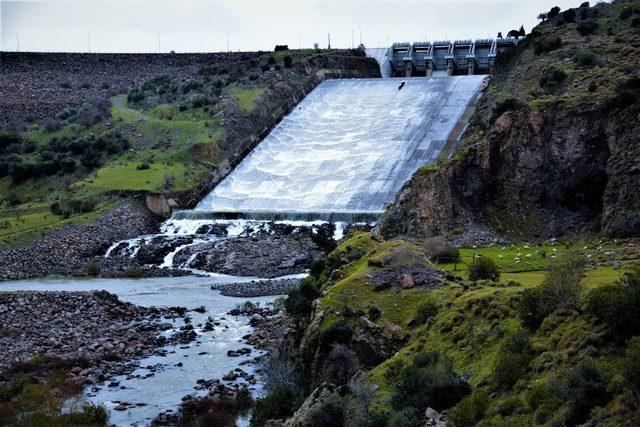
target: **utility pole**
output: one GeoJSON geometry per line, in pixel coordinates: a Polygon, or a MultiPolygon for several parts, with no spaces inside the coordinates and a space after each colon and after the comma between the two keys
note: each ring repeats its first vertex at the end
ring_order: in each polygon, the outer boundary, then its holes
{"type": "Polygon", "coordinates": [[[17,48],[17,52],[20,52],[20,49],[19,36],[18,32],[16,32],[16,36],[17,48]]]}
{"type": "Polygon", "coordinates": [[[89,32],[88,35],[88,52],[91,53],[91,37],[89,32]]]}
{"type": "Polygon", "coordinates": [[[352,32],[351,36],[352,34],[351,40],[352,38],[351,42],[352,40],[351,47],[353,50],[354,46],[354,30],[352,27],[352,32]]]}
{"type": "Polygon", "coordinates": [[[227,31],[226,35],[227,41],[227,52],[230,52],[230,45],[229,38],[229,34],[227,31]]]}
{"type": "Polygon", "coordinates": [[[359,29],[359,45],[362,45],[362,29],[359,25],[357,28],[359,29]]]}
{"type": "Polygon", "coordinates": [[[298,39],[299,51],[301,48],[301,33],[299,32],[297,33],[298,37],[298,39]]]}
{"type": "Polygon", "coordinates": [[[328,50],[332,49],[331,48],[330,33],[328,33],[328,50]]]}
{"type": "Polygon", "coordinates": [[[161,38],[159,33],[158,35],[158,53],[162,52],[161,51],[161,38]]]}

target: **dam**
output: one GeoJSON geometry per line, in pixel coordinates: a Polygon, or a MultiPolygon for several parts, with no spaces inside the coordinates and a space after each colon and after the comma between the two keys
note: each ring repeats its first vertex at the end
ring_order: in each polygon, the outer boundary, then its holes
{"type": "Polygon", "coordinates": [[[325,80],[298,104],[239,165],[192,210],[174,212],[173,219],[250,219],[365,222],[375,221],[388,205],[393,202],[399,190],[418,168],[449,155],[469,116],[468,110],[475,102],[487,76],[480,75],[425,77],[406,79],[355,79],[325,80]]]}

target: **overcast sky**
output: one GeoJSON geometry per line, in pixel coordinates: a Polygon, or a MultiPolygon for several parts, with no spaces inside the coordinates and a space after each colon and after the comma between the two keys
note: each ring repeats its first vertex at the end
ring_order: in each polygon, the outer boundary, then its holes
{"type": "Polygon", "coordinates": [[[369,47],[386,46],[386,42],[494,37],[498,31],[506,32],[523,24],[528,32],[537,23],[536,16],[556,4],[562,8],[577,7],[583,0],[424,0],[420,1],[310,0],[178,0],[174,1],[156,0],[9,1],[0,0],[1,49],[6,51],[22,51],[129,52],[206,52],[233,50],[272,50],[275,44],[288,44],[291,48],[312,47],[315,42],[326,48],[328,32],[333,47],[348,47],[361,41],[369,47]]]}

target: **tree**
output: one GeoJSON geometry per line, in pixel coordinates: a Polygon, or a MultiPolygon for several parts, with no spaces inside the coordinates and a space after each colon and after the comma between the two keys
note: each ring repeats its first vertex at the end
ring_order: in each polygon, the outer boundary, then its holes
{"type": "Polygon", "coordinates": [[[558,16],[559,15],[561,10],[560,7],[556,6],[553,6],[547,14],[548,19],[551,19],[558,16]]]}
{"type": "Polygon", "coordinates": [[[575,310],[581,314],[580,301],[583,290],[582,281],[585,276],[585,268],[586,262],[584,258],[572,254],[568,258],[566,262],[562,264],[551,264],[544,280],[540,287],[542,303],[548,309],[544,311],[550,312],[557,307],[575,310]]]}
{"type": "Polygon", "coordinates": [[[498,39],[503,39],[503,35],[502,32],[499,32],[497,36],[498,39]]]}
{"type": "Polygon", "coordinates": [[[526,36],[526,32],[524,28],[524,26],[521,26],[519,30],[519,35],[520,37],[524,37],[526,36]]]}
{"type": "Polygon", "coordinates": [[[547,20],[548,16],[548,14],[546,13],[540,13],[537,17],[537,19],[543,21],[543,22],[547,20]]]}
{"type": "Polygon", "coordinates": [[[520,34],[520,32],[519,31],[514,29],[508,32],[507,37],[514,38],[519,38],[520,34]]]}

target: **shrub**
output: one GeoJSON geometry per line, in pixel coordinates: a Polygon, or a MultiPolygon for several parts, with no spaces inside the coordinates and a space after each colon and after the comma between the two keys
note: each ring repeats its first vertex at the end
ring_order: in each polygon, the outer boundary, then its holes
{"type": "Polygon", "coordinates": [[[289,50],[288,45],[276,45],[274,49],[275,52],[286,51],[288,51],[289,50]]]}
{"type": "Polygon", "coordinates": [[[88,261],[85,267],[86,273],[90,276],[97,276],[99,273],[99,266],[97,262],[95,261],[88,261]]]}
{"type": "Polygon", "coordinates": [[[332,324],[320,334],[319,341],[319,349],[326,353],[331,349],[332,345],[337,343],[342,344],[348,344],[353,334],[352,328],[343,320],[338,320],[332,324]]]}
{"type": "Polygon", "coordinates": [[[86,199],[66,199],[52,203],[50,209],[55,215],[59,215],[66,218],[74,214],[78,214],[90,212],[94,210],[98,202],[98,198],[88,198],[86,199]]]}
{"type": "Polygon", "coordinates": [[[542,304],[539,290],[537,289],[526,289],[522,294],[518,303],[517,310],[518,316],[526,327],[532,330],[536,330],[540,325],[544,319],[549,313],[545,312],[542,304]]]}
{"type": "Polygon", "coordinates": [[[547,13],[547,17],[550,19],[555,17],[559,15],[561,10],[560,7],[556,6],[555,6],[550,9],[551,10],[547,13]]]}
{"type": "Polygon", "coordinates": [[[325,380],[337,385],[342,385],[347,383],[359,367],[359,361],[357,355],[342,344],[334,344],[325,362],[323,372],[323,377],[325,380]]]}
{"type": "Polygon", "coordinates": [[[0,152],[4,151],[9,146],[14,144],[19,145],[23,142],[22,138],[19,133],[13,132],[0,132],[0,152]]]}
{"type": "Polygon", "coordinates": [[[585,359],[569,373],[563,392],[563,397],[570,401],[569,410],[564,416],[565,425],[578,425],[584,423],[589,417],[590,412],[594,407],[606,404],[610,397],[607,388],[608,382],[598,366],[592,359],[585,359]]]}
{"type": "Polygon", "coordinates": [[[627,346],[623,368],[626,382],[632,392],[638,397],[640,396],[640,337],[635,337],[630,339],[627,346]]]}
{"type": "Polygon", "coordinates": [[[416,310],[415,319],[416,323],[420,325],[424,325],[429,318],[434,317],[438,314],[439,310],[439,306],[437,302],[432,298],[430,298],[420,304],[416,310]]]}
{"type": "Polygon", "coordinates": [[[424,248],[429,257],[432,262],[443,263],[456,263],[460,262],[460,254],[458,248],[447,244],[440,239],[434,238],[426,241],[424,245],[424,248]]]}
{"type": "Polygon", "coordinates": [[[630,27],[633,28],[640,28],[640,17],[635,17],[631,20],[630,27]]]}
{"type": "Polygon", "coordinates": [[[553,263],[549,265],[548,271],[543,282],[539,288],[543,310],[549,313],[558,308],[563,308],[575,310],[580,312],[580,302],[583,290],[582,281],[585,276],[585,270],[586,262],[584,258],[574,255],[570,255],[564,263],[553,263]]]}
{"type": "Polygon", "coordinates": [[[547,89],[551,89],[556,87],[565,81],[568,76],[564,70],[560,69],[553,68],[545,71],[539,81],[540,87],[547,89]]]}
{"type": "Polygon", "coordinates": [[[562,17],[564,21],[568,23],[572,23],[575,22],[576,18],[576,13],[574,9],[567,9],[562,13],[562,17]]]}
{"type": "Polygon", "coordinates": [[[483,419],[489,405],[489,395],[484,391],[480,390],[475,392],[461,401],[447,413],[447,425],[450,425],[454,427],[473,427],[483,419]]]}
{"type": "Polygon", "coordinates": [[[209,104],[209,102],[206,96],[202,94],[197,94],[194,98],[192,102],[192,108],[200,108],[205,106],[209,104]]]}
{"type": "Polygon", "coordinates": [[[469,267],[469,280],[473,281],[482,280],[490,280],[496,282],[500,279],[500,271],[498,267],[495,262],[491,259],[487,257],[476,257],[473,262],[469,267]]]}
{"type": "Polygon", "coordinates": [[[597,62],[597,57],[594,53],[590,52],[579,52],[574,56],[574,60],[576,64],[583,67],[587,67],[595,65],[597,62]]]}
{"type": "Polygon", "coordinates": [[[552,38],[544,38],[540,39],[535,43],[534,48],[534,52],[537,56],[547,52],[551,52],[555,50],[560,49],[563,45],[561,37],[554,37],[552,38]]]}
{"type": "Polygon", "coordinates": [[[89,170],[96,168],[100,165],[101,161],[101,153],[95,149],[89,146],[80,157],[80,162],[83,166],[89,170]]]}
{"type": "Polygon", "coordinates": [[[436,351],[424,350],[413,357],[411,364],[402,368],[398,376],[392,402],[393,406],[399,409],[407,407],[416,408],[421,414],[428,406],[440,411],[449,408],[457,403],[470,392],[470,387],[465,381],[461,380],[454,371],[450,360],[442,356],[436,351]]]}
{"type": "Polygon", "coordinates": [[[503,93],[496,101],[496,105],[494,109],[494,116],[497,117],[508,111],[514,111],[520,109],[522,105],[520,101],[509,93],[503,93]]]}
{"type": "Polygon", "coordinates": [[[313,301],[320,296],[320,294],[316,286],[316,282],[315,277],[311,276],[302,280],[299,287],[289,292],[287,298],[284,303],[286,311],[292,317],[299,323],[306,322],[310,316],[313,301]]]}
{"type": "Polygon", "coordinates": [[[292,66],[293,62],[293,60],[291,56],[288,55],[283,58],[283,64],[285,68],[289,68],[292,66]]]}
{"type": "Polygon", "coordinates": [[[529,342],[529,335],[526,331],[521,329],[506,337],[502,344],[494,362],[493,373],[494,380],[498,385],[507,386],[511,386],[525,375],[529,367],[531,356],[531,350],[529,342]]]}
{"type": "Polygon", "coordinates": [[[596,32],[599,27],[599,25],[597,21],[589,20],[585,21],[581,21],[576,27],[576,30],[583,36],[591,35],[592,34],[596,32]]]}
{"type": "Polygon", "coordinates": [[[149,163],[145,162],[142,163],[136,166],[136,169],[139,170],[146,170],[150,168],[150,167],[149,163]]]}
{"type": "Polygon", "coordinates": [[[640,311],[637,310],[640,305],[640,266],[635,266],[632,271],[624,274],[623,277],[613,284],[601,286],[591,291],[587,297],[585,311],[606,324],[619,338],[625,338],[638,333],[640,329],[640,311]]]}
{"type": "Polygon", "coordinates": [[[625,20],[629,18],[635,13],[635,9],[631,7],[625,7],[620,13],[619,17],[621,20],[625,20]]]}
{"type": "Polygon", "coordinates": [[[424,425],[419,413],[416,409],[412,408],[406,408],[400,411],[391,413],[388,419],[386,426],[389,427],[420,427],[424,425]]]}
{"type": "Polygon", "coordinates": [[[368,316],[367,316],[369,320],[374,321],[380,318],[382,314],[381,310],[377,307],[373,306],[368,309],[368,316]]]}
{"type": "Polygon", "coordinates": [[[301,398],[284,389],[278,389],[271,392],[263,398],[257,399],[253,406],[250,424],[253,427],[261,427],[265,425],[266,421],[273,419],[278,419],[287,418],[293,414],[298,408],[301,402],[301,398]]]}

